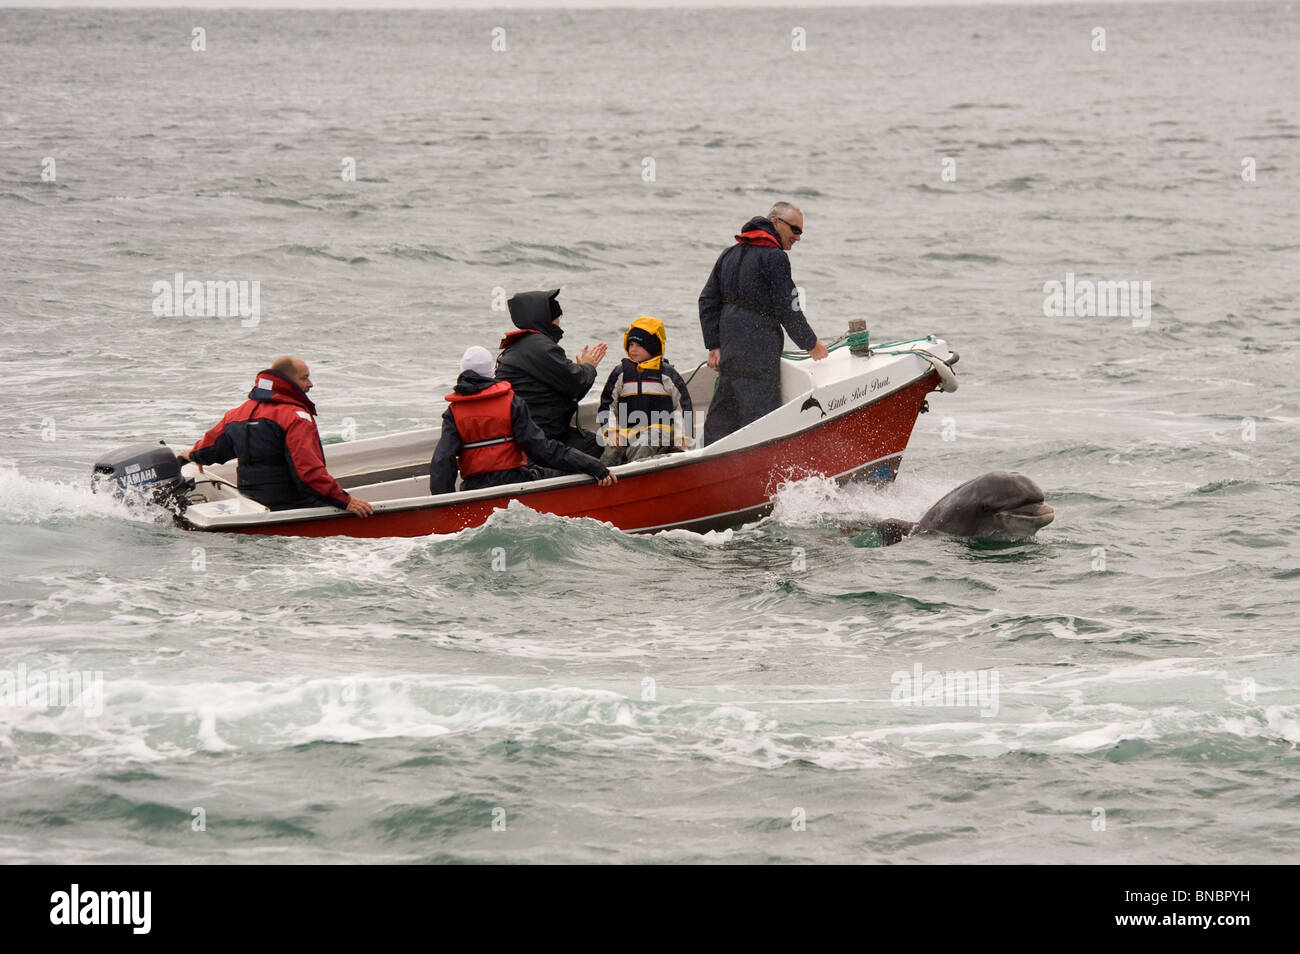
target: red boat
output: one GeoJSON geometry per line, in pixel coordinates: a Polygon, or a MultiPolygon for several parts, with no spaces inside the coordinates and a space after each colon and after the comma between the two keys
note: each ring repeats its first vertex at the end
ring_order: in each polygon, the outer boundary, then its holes
{"type": "MultiPolygon", "coordinates": [[[[777,410],[711,445],[616,467],[617,485],[601,489],[586,475],[571,475],[533,482],[432,496],[428,492],[428,471],[439,427],[326,446],[326,466],[345,488],[374,504],[375,516],[362,519],[331,507],[272,511],[238,493],[233,464],[207,468],[201,473],[191,464],[183,472],[196,481],[179,522],[195,530],[306,536],[393,537],[451,533],[480,525],[512,500],[544,513],[601,520],[630,533],[682,528],[700,531],[737,525],[767,513],[781,484],[818,475],[842,480],[888,481],[894,479],[916,420],[933,390],[953,391],[958,386],[952,366],[958,356],[934,336],[878,346],[866,354],[841,345],[822,361],[782,358],[781,381],[783,404],[777,410]]],[[[699,435],[717,374],[702,364],[688,384],[696,412],[695,434],[699,435]]],[[[579,423],[594,429],[596,403],[590,400],[579,407],[579,423]]]]}

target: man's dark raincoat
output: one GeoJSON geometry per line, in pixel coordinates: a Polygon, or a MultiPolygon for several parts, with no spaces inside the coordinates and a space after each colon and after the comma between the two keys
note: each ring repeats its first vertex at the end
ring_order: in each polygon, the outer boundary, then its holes
{"type": "Polygon", "coordinates": [[[803,350],[810,350],[818,340],[800,309],[787,255],[771,220],[756,216],[745,225],[735,244],[721,254],[699,298],[699,314],[706,349],[722,349],[719,384],[706,417],[703,442],[709,445],[780,406],[780,357],[786,332],[803,350]]]}

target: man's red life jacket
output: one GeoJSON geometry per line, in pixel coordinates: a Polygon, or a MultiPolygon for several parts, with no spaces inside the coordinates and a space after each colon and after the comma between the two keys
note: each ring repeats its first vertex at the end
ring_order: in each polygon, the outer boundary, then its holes
{"type": "Polygon", "coordinates": [[[457,465],[463,480],[479,474],[518,468],[527,465],[529,459],[515,444],[511,419],[513,390],[509,382],[498,382],[474,394],[453,393],[446,396],[462,443],[457,465]]]}

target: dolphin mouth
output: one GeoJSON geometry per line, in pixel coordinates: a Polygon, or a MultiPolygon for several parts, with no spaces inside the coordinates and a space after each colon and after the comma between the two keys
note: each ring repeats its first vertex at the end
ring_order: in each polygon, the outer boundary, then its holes
{"type": "Polygon", "coordinates": [[[1026,504],[1012,510],[1005,510],[1000,512],[999,517],[1005,529],[1011,532],[1020,534],[1031,535],[1039,529],[1053,522],[1055,514],[1053,508],[1049,505],[1040,502],[1026,504]]]}

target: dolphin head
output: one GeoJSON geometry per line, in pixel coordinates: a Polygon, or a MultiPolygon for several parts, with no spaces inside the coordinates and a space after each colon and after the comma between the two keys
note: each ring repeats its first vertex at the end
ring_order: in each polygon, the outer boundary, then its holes
{"type": "Polygon", "coordinates": [[[977,477],[959,486],[939,500],[918,522],[916,532],[933,530],[963,537],[1008,540],[1029,539],[1039,529],[1054,521],[1054,511],[1045,501],[1042,489],[1030,478],[1016,472],[994,471],[977,477]]]}

